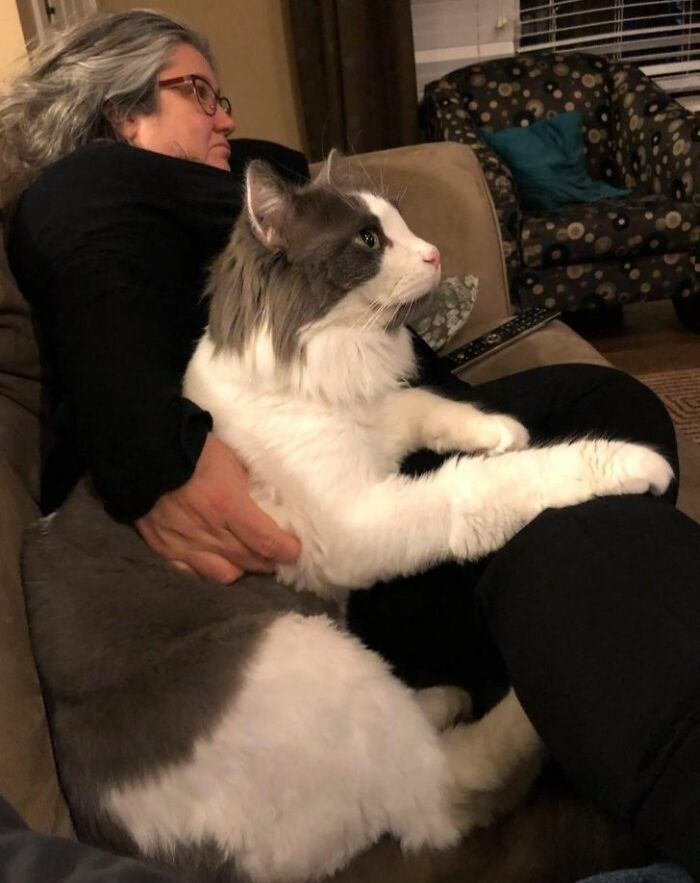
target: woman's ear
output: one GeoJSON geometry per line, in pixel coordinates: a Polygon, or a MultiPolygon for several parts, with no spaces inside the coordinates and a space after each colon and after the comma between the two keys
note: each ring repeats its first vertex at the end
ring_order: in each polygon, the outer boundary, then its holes
{"type": "Polygon", "coordinates": [[[115,127],[121,136],[129,143],[135,143],[138,135],[138,125],[135,117],[131,116],[128,116],[118,121],[117,125],[115,127]]]}
{"type": "Polygon", "coordinates": [[[124,116],[120,115],[113,109],[107,107],[105,111],[105,115],[115,134],[128,143],[135,144],[138,136],[138,118],[131,114],[124,116]]]}

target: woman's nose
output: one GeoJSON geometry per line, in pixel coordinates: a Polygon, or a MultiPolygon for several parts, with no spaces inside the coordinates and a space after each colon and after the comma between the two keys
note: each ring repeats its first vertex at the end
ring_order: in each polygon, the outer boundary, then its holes
{"type": "Polygon", "coordinates": [[[423,260],[424,262],[432,264],[436,270],[440,268],[441,258],[439,250],[435,247],[431,247],[424,253],[423,260]]]}
{"type": "Polygon", "coordinates": [[[215,121],[215,126],[217,130],[231,136],[235,132],[236,124],[232,115],[228,113],[219,105],[217,109],[215,121]]]}

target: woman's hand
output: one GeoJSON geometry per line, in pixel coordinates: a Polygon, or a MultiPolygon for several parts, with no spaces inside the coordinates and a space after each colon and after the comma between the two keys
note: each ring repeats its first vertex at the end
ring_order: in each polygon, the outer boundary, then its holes
{"type": "Polygon", "coordinates": [[[276,563],[290,563],[296,560],[300,551],[299,540],[280,529],[272,519],[258,507],[249,494],[247,473],[230,448],[209,432],[192,477],[185,484],[173,491],[163,494],[149,512],[135,523],[139,532],[149,546],[176,566],[223,583],[231,583],[247,572],[272,573],[276,563]]]}

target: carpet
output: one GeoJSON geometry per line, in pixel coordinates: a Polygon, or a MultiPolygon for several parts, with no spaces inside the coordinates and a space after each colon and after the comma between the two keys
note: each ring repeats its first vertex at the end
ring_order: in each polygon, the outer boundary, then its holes
{"type": "Polygon", "coordinates": [[[638,375],[638,379],[651,388],[664,402],[678,431],[700,445],[700,368],[658,372],[638,375]]]}

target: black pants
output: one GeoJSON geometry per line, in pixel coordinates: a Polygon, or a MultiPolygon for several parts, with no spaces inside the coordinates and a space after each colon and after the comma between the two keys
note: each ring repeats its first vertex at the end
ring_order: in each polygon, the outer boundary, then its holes
{"type": "MultiPolygon", "coordinates": [[[[657,852],[700,874],[700,527],[675,509],[675,483],[664,498],[633,496],[601,498],[582,505],[543,513],[493,556],[475,564],[442,566],[414,578],[398,580],[352,596],[349,608],[350,626],[393,664],[398,674],[414,685],[462,683],[487,705],[511,682],[549,750],[575,785],[616,816],[631,821],[657,852]]],[[[574,365],[538,369],[473,388],[451,385],[448,393],[515,415],[527,425],[536,442],[594,432],[653,444],[677,467],[674,432],[664,408],[646,388],[629,376],[601,367],[574,365]]],[[[411,471],[434,467],[437,458],[422,451],[406,465],[411,471]]]]}

